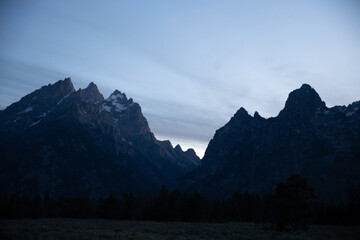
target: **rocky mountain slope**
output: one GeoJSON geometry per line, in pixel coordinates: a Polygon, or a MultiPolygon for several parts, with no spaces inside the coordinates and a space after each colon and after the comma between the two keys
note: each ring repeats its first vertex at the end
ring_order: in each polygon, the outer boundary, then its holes
{"type": "Polygon", "coordinates": [[[140,105],[116,89],[106,100],[100,93],[96,85],[91,82],[87,88],[75,91],[70,77],[51,85],[45,86],[29,94],[0,112],[0,193],[10,193],[17,192],[32,195],[48,193],[52,196],[79,196],[83,195],[98,197],[113,194],[119,195],[125,192],[157,192],[163,184],[172,185],[176,178],[199,166],[200,161],[193,150],[183,152],[179,145],[173,148],[169,141],[158,141],[150,130],[147,120],[142,114],[140,105]]]}
{"type": "Polygon", "coordinates": [[[181,183],[185,190],[191,191],[196,189],[211,198],[223,198],[230,195],[235,191],[257,193],[261,194],[271,191],[279,181],[284,181],[290,174],[299,173],[308,179],[310,184],[315,187],[315,192],[321,199],[340,201],[346,199],[347,190],[352,186],[360,184],[360,102],[355,102],[346,107],[342,106],[327,108],[315,90],[305,83],[301,88],[290,93],[284,108],[277,117],[266,119],[261,116],[257,112],[251,117],[244,108],[240,108],[227,124],[216,132],[208,146],[200,168],[182,178],[181,183]]]}

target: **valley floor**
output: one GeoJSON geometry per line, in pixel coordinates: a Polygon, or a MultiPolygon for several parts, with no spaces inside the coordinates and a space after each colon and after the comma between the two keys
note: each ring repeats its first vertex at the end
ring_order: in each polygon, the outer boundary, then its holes
{"type": "Polygon", "coordinates": [[[307,232],[273,233],[268,230],[263,232],[261,224],[257,224],[241,222],[223,223],[193,223],[171,222],[120,221],[114,220],[86,219],[42,219],[34,220],[30,219],[20,220],[6,220],[0,219],[0,239],[35,239],[39,240],[48,239],[139,239],[159,240],[164,239],[176,239],[180,240],[191,239],[235,239],[239,240],[262,239],[288,239],[293,240],[298,239],[325,240],[336,240],[334,239],[349,240],[357,239],[360,235],[360,226],[323,226],[315,225],[311,226],[307,232]]]}

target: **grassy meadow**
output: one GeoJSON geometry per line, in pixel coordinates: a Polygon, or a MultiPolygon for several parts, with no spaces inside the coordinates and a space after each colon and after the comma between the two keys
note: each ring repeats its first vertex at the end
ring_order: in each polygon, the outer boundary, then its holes
{"type": "Polygon", "coordinates": [[[262,224],[256,224],[244,222],[218,223],[195,223],[171,222],[122,221],[97,219],[26,219],[24,220],[0,220],[0,239],[32,239],[30,240],[72,239],[146,239],[150,240],[173,239],[183,240],[188,239],[202,239],[206,240],[217,239],[232,239],[236,240],[265,239],[285,239],[293,240],[297,239],[326,240],[353,240],[360,239],[360,226],[333,226],[315,225],[311,226],[307,232],[273,232],[269,230],[263,230],[262,224]]]}

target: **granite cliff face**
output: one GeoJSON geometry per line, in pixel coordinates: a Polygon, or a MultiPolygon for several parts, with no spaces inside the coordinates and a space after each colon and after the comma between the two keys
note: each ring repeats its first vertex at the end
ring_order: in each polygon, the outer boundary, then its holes
{"type": "Polygon", "coordinates": [[[11,193],[15,192],[33,195],[48,193],[52,196],[91,196],[98,197],[113,194],[119,195],[125,192],[157,192],[163,184],[172,185],[176,178],[197,167],[200,162],[194,151],[189,150],[184,153],[179,147],[173,148],[169,141],[158,141],[150,130],[147,120],[142,114],[140,105],[116,89],[107,100],[101,95],[96,85],[91,82],[87,88],[76,91],[69,77],[52,85],[45,86],[24,97],[19,101],[0,111],[0,151],[1,155],[0,166],[0,193],[11,193]]]}
{"type": "Polygon", "coordinates": [[[360,102],[355,102],[346,107],[340,106],[328,108],[313,88],[304,83],[300,88],[290,93],[284,108],[277,117],[267,119],[263,118],[256,112],[252,118],[244,108],[240,108],[227,124],[216,132],[208,146],[200,168],[188,174],[180,181],[184,189],[191,191],[196,189],[211,198],[224,198],[231,195],[234,191],[257,193],[261,194],[271,191],[278,182],[286,180],[291,174],[298,173],[307,178],[315,190],[320,199],[341,201],[346,199],[347,190],[352,186],[360,184],[360,102]]]}

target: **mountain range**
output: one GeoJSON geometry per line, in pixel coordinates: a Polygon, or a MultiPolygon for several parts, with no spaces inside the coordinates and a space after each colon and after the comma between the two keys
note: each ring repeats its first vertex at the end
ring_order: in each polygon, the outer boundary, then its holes
{"type": "Polygon", "coordinates": [[[196,168],[201,163],[194,150],[190,149],[184,152],[179,145],[173,148],[170,142],[157,140],[149,127],[147,120],[142,114],[140,105],[116,89],[106,100],[102,95],[94,83],[90,83],[87,88],[75,90],[70,78],[66,78],[51,85],[45,86],[29,94],[0,112],[0,150],[1,154],[0,169],[0,193],[12,193],[16,192],[32,196],[48,194],[53,197],[64,196],[87,196],[100,197],[112,194],[119,195],[126,192],[156,192],[160,189],[162,184],[172,185],[176,178],[196,168]]]}
{"type": "Polygon", "coordinates": [[[327,107],[318,94],[310,85],[304,84],[300,88],[291,92],[288,97],[285,106],[276,117],[265,119],[255,112],[254,116],[250,116],[244,108],[240,108],[225,126],[217,130],[213,138],[209,143],[201,163],[201,167],[183,177],[180,182],[184,190],[191,191],[196,189],[210,198],[225,198],[236,191],[262,194],[272,191],[278,182],[285,181],[291,174],[299,174],[308,179],[310,185],[314,187],[316,195],[322,200],[344,201],[350,188],[360,184],[360,102],[355,102],[346,107],[344,106],[327,107]]]}
{"type": "Polygon", "coordinates": [[[102,197],[132,192],[137,193],[153,193],[158,191],[163,184],[171,188],[176,187],[189,192],[197,191],[211,199],[225,199],[236,191],[263,194],[273,191],[278,181],[285,181],[291,174],[299,174],[308,179],[310,185],[314,187],[316,195],[322,200],[344,201],[349,188],[360,184],[360,102],[355,102],[347,106],[337,106],[329,108],[312,87],[306,84],[290,93],[284,107],[276,117],[265,119],[257,112],[251,117],[243,107],[239,109],[226,125],[217,130],[213,138],[209,143],[204,156],[201,162],[192,149],[183,151],[179,145],[173,147],[169,141],[160,141],[156,139],[142,113],[140,105],[116,89],[106,100],[93,82],[87,88],[75,90],[70,78],[43,87],[25,96],[19,101],[0,111],[0,193],[14,193],[27,194],[31,196],[48,194],[53,197],[66,196],[81,196],[102,197]]]}

